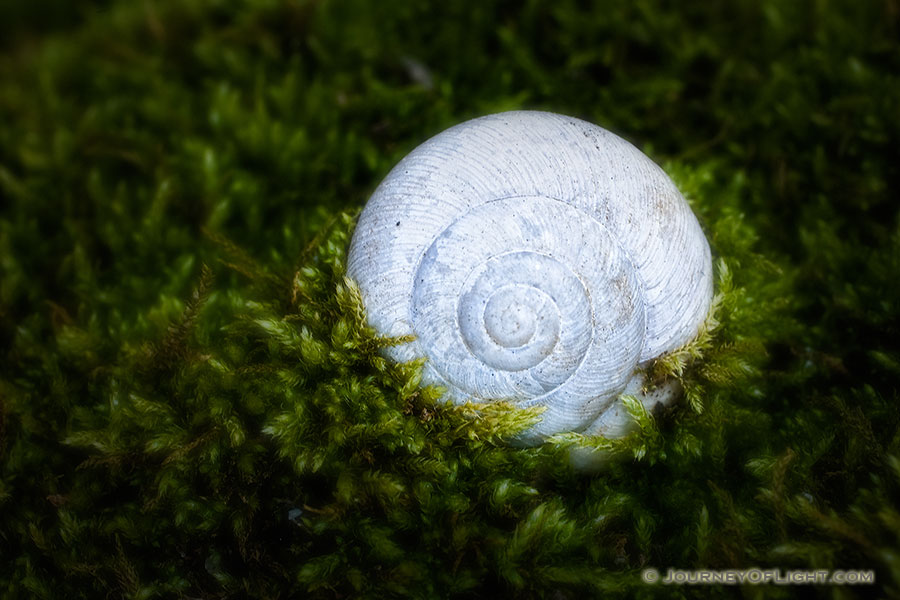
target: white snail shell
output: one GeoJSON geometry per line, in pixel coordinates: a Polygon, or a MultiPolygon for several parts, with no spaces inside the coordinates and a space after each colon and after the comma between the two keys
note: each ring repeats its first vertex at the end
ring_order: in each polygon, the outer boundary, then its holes
{"type": "Polygon", "coordinates": [[[545,405],[541,421],[521,436],[520,443],[534,444],[557,432],[579,431],[621,436],[628,418],[617,398],[624,390],[640,393],[641,367],[694,338],[705,318],[713,296],[710,246],[688,204],[662,170],[628,142],[603,129],[582,120],[546,112],[518,111],[487,116],[459,124],[423,143],[397,165],[375,191],[360,216],[349,250],[348,275],[359,284],[370,325],[385,336],[415,335],[414,341],[386,350],[397,362],[426,357],[422,382],[444,387],[452,401],[515,400],[519,406],[545,405]]]}

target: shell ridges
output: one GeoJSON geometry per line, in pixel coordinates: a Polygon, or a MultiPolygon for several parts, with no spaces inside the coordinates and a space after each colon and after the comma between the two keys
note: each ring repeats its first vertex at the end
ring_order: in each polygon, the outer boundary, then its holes
{"type": "Polygon", "coordinates": [[[396,361],[427,357],[423,382],[445,386],[453,401],[512,399],[524,406],[546,405],[541,421],[521,438],[523,443],[537,443],[552,433],[584,430],[615,402],[640,365],[687,342],[696,334],[709,309],[713,290],[710,248],[688,204],[662,170],[630,144],[602,128],[574,118],[544,112],[516,111],[479,118],[457,125],[423,143],[398,164],[375,191],[361,215],[349,249],[348,275],[359,283],[370,324],[383,335],[415,335],[415,341],[387,350],[396,361]]]}

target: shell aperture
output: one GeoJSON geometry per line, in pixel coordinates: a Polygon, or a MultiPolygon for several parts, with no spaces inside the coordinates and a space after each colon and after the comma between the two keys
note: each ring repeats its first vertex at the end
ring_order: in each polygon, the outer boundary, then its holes
{"type": "Polygon", "coordinates": [[[443,386],[453,401],[507,399],[524,406],[546,406],[540,422],[520,437],[522,443],[538,443],[552,433],[584,430],[607,413],[642,365],[694,338],[706,315],[712,299],[712,269],[709,245],[686,201],[661,169],[629,143],[601,128],[575,118],[544,112],[516,111],[479,118],[459,124],[428,140],[403,159],[380,184],[362,212],[350,246],[347,274],[359,284],[370,324],[384,336],[414,335],[416,340],[385,351],[397,362],[426,357],[423,383],[443,386]]]}

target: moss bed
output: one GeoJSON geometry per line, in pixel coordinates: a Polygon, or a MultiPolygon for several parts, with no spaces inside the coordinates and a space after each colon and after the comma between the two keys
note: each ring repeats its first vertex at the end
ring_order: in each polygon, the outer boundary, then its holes
{"type": "Polygon", "coordinates": [[[789,597],[862,598],[900,596],[900,221],[900,4],[895,0],[549,2],[189,1],[75,2],[0,2],[0,598],[384,598],[789,597]],[[565,434],[536,449],[512,449],[504,441],[537,416],[507,404],[453,407],[419,384],[420,365],[387,363],[378,350],[391,342],[367,328],[357,289],[343,275],[355,215],[389,168],[424,139],[467,118],[520,107],[579,116],[621,134],[662,164],[691,202],[714,250],[718,305],[707,335],[654,368],[683,380],[687,398],[671,409],[650,415],[631,405],[640,430],[618,442],[565,434]],[[640,573],[656,569],[873,569],[876,582],[857,586],[647,586],[640,573]],[[572,447],[595,448],[616,457],[599,476],[573,473],[567,457],[572,447]]]}

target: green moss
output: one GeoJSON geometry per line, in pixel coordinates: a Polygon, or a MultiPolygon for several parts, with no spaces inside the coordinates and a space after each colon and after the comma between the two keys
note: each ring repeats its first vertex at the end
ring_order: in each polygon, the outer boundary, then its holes
{"type": "Polygon", "coordinates": [[[891,2],[686,2],[446,3],[199,1],[89,4],[44,21],[40,13],[57,3],[0,7],[6,33],[0,60],[0,455],[0,597],[472,597],[793,596],[797,587],[667,587],[642,584],[643,567],[875,569],[875,586],[812,587],[813,595],[846,598],[898,594],[900,522],[899,286],[900,246],[897,213],[900,71],[897,6],[891,2]],[[343,268],[355,214],[389,167],[426,137],[471,116],[511,108],[540,108],[581,116],[625,135],[662,163],[688,197],[714,249],[718,306],[701,338],[653,366],[654,377],[679,377],[686,401],[653,415],[631,404],[640,430],[616,442],[565,434],[534,450],[513,448],[504,442],[539,415],[506,404],[451,406],[420,384],[420,364],[392,365],[378,351],[393,342],[367,329],[359,294],[343,268]],[[600,476],[572,472],[568,452],[579,446],[617,456],[600,476]]]}

